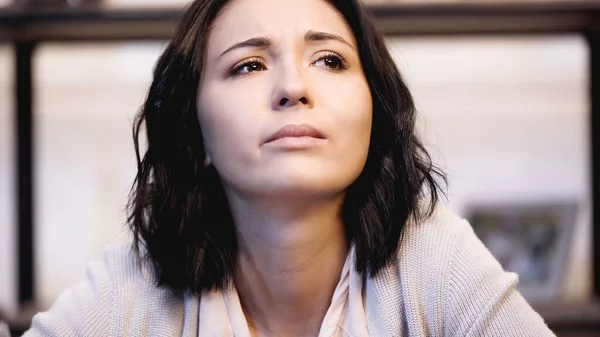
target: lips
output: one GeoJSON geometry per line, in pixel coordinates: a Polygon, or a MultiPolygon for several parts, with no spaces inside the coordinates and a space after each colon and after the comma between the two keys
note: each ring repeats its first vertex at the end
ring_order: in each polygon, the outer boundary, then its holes
{"type": "Polygon", "coordinates": [[[282,128],[269,137],[264,143],[268,143],[282,138],[291,137],[309,137],[321,139],[325,139],[325,137],[320,131],[313,127],[307,124],[302,124],[300,125],[287,125],[282,128]]]}

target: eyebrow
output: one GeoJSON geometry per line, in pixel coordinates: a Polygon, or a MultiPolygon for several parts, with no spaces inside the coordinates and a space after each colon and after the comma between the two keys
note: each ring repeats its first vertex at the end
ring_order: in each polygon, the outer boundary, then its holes
{"type": "MultiPolygon", "coordinates": [[[[339,35],[316,31],[310,30],[305,33],[304,37],[304,41],[306,42],[327,41],[331,40],[340,42],[346,45],[352,49],[356,51],[355,47],[339,35]]],[[[230,47],[220,54],[219,58],[228,53],[236,49],[248,47],[261,48],[268,48],[271,44],[271,40],[266,37],[255,37],[235,44],[230,47]]]]}

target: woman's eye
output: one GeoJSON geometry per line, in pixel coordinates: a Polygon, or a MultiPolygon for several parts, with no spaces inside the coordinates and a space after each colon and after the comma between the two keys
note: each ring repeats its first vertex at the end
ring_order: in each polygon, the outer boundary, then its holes
{"type": "Polygon", "coordinates": [[[266,70],[266,68],[263,63],[253,60],[249,60],[251,61],[244,62],[236,66],[231,70],[230,75],[241,75],[248,74],[254,72],[266,70]]]}
{"type": "Polygon", "coordinates": [[[348,68],[346,61],[341,57],[337,55],[327,55],[321,58],[314,63],[315,66],[320,67],[325,67],[334,70],[343,70],[348,68]]]}

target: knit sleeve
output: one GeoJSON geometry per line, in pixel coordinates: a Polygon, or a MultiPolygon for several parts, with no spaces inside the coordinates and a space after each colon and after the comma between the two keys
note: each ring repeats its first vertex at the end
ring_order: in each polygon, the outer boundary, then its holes
{"type": "Polygon", "coordinates": [[[505,272],[497,261],[478,238],[467,221],[461,220],[456,225],[458,226],[454,242],[453,255],[449,267],[448,301],[446,307],[446,328],[445,335],[450,336],[533,337],[554,336],[541,317],[532,308],[516,289],[518,278],[514,273],[505,272]]]}
{"type": "Polygon", "coordinates": [[[36,314],[33,318],[31,328],[23,335],[27,337],[48,336],[64,337],[77,336],[114,336],[115,298],[116,291],[113,258],[114,251],[106,249],[104,261],[91,262],[88,266],[86,272],[86,278],[61,294],[48,311],[36,314]]]}

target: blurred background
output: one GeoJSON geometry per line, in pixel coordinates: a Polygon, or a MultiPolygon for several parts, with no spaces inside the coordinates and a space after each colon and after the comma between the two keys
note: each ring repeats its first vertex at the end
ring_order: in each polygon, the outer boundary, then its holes
{"type": "MultiPolygon", "coordinates": [[[[478,235],[507,269],[520,274],[522,292],[560,336],[600,336],[600,315],[595,288],[594,248],[599,235],[592,228],[593,145],[592,111],[599,112],[598,62],[599,56],[600,1],[426,1],[378,0],[368,2],[388,42],[389,49],[413,93],[420,114],[418,127],[436,163],[449,174],[448,203],[453,210],[470,220],[478,235]]],[[[17,334],[29,325],[32,313],[48,308],[62,291],[83,277],[88,261],[101,258],[104,246],[129,240],[123,207],[136,170],[131,134],[132,119],[142,103],[151,80],[152,70],[187,0],[105,0],[101,1],[0,0],[0,315],[17,334]]]]}

